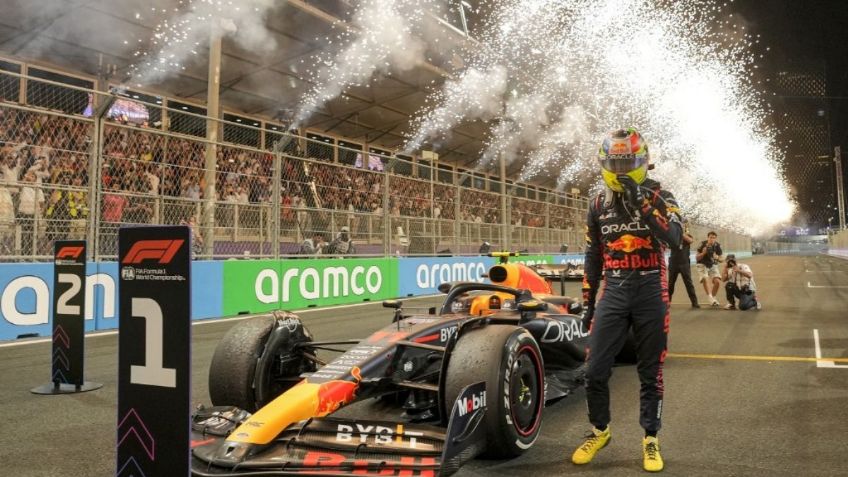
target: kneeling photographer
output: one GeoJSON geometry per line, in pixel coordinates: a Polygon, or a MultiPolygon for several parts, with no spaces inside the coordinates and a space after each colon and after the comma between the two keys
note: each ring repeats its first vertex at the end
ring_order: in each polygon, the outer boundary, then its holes
{"type": "Polygon", "coordinates": [[[757,301],[756,290],[756,286],[751,268],[746,264],[737,262],[734,254],[728,254],[725,261],[725,266],[722,271],[722,280],[726,282],[725,286],[727,299],[728,303],[724,309],[737,309],[736,300],[738,300],[738,307],[740,310],[757,309],[761,309],[762,305],[757,301]]]}

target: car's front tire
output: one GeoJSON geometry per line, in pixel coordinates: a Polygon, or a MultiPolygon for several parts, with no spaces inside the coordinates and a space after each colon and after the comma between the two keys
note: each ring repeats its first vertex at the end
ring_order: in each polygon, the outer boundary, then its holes
{"type": "Polygon", "coordinates": [[[209,393],[213,405],[231,405],[253,412],[298,382],[301,373],[315,370],[315,363],[304,358],[302,353],[295,349],[297,344],[312,341],[311,336],[296,316],[288,313],[274,313],[245,320],[232,327],[224,336],[216,348],[210,365],[209,376],[209,393]]]}
{"type": "Polygon", "coordinates": [[[486,425],[487,447],[484,456],[498,458],[506,458],[520,455],[534,444],[540,432],[545,389],[543,360],[537,342],[527,330],[515,326],[490,325],[463,333],[459,338],[450,356],[445,378],[445,407],[450,412],[461,390],[467,385],[481,381],[486,381],[487,398],[486,425]]]}

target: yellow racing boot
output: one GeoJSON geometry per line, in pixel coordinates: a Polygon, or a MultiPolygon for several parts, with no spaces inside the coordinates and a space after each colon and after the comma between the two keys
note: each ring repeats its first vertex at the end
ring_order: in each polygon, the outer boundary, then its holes
{"type": "Polygon", "coordinates": [[[610,429],[608,425],[603,432],[594,427],[591,432],[586,435],[583,444],[575,450],[572,456],[572,462],[579,465],[586,464],[592,460],[599,450],[606,446],[611,438],[610,429]]]}
{"type": "Polygon", "coordinates": [[[643,467],[645,471],[652,472],[658,472],[662,471],[664,467],[664,463],[660,453],[658,437],[648,436],[643,439],[643,467]]]}

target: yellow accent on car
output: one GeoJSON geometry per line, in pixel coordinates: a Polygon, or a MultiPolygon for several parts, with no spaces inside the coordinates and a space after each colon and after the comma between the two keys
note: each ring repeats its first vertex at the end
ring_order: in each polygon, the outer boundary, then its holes
{"type": "Polygon", "coordinates": [[[260,409],[237,428],[228,436],[227,441],[257,444],[267,444],[277,437],[285,428],[294,423],[303,420],[316,417],[319,405],[319,384],[302,382],[290,389],[260,409]]]}

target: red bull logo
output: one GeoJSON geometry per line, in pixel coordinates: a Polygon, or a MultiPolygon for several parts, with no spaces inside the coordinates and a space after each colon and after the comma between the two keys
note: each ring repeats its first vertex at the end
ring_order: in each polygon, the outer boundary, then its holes
{"type": "Polygon", "coordinates": [[[626,255],[621,259],[614,259],[608,255],[605,256],[604,269],[655,269],[660,267],[660,257],[658,253],[654,252],[645,257],[641,257],[638,255],[626,255]]]}
{"type": "Polygon", "coordinates": [[[609,152],[610,155],[621,155],[631,153],[630,149],[626,143],[622,142],[616,142],[611,145],[609,152]]]}
{"type": "Polygon", "coordinates": [[[643,238],[629,234],[624,234],[614,241],[610,242],[606,244],[608,250],[615,251],[622,251],[629,254],[638,249],[644,249],[653,250],[652,242],[650,237],[643,238]]]}
{"type": "Polygon", "coordinates": [[[334,412],[344,405],[353,401],[361,379],[361,372],[358,367],[354,367],[351,371],[354,381],[338,380],[333,380],[322,383],[320,383],[317,392],[318,398],[317,417],[325,416],[334,412]]]}

